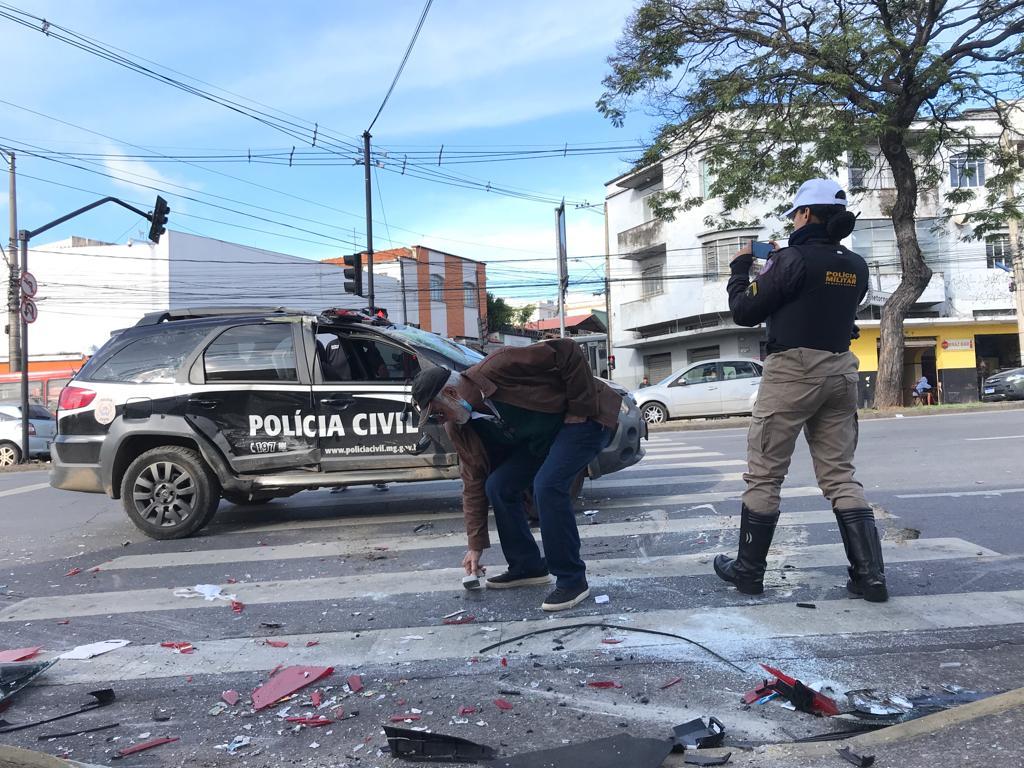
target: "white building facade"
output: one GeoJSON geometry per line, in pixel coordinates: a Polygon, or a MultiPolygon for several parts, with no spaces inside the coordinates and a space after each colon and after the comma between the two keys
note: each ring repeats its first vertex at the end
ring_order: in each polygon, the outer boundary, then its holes
{"type": "MultiPolygon", "coordinates": [[[[614,179],[605,186],[611,250],[610,265],[612,347],[616,360],[615,381],[634,388],[645,375],[653,384],[688,364],[716,357],[764,358],[764,328],[740,328],[731,321],[726,290],[730,262],[743,243],[753,240],[781,239],[785,224],[770,213],[781,200],[758,202],[730,214],[732,220],[758,225],[721,230],[709,228],[704,219],[722,213],[721,203],[706,196],[710,181],[701,159],[673,155],[658,164],[614,179]],[[661,222],[653,218],[649,195],[662,190],[680,191],[682,198],[704,197],[702,205],[677,215],[673,222],[661,222]]],[[[921,197],[918,207],[918,238],[934,276],[910,314],[905,377],[924,375],[941,386],[948,402],[977,399],[977,377],[983,361],[990,370],[1020,362],[1010,274],[1010,230],[980,240],[968,240],[971,230],[961,214],[984,206],[985,161],[950,151],[937,159],[943,166],[942,188],[921,197]],[[943,216],[943,193],[955,187],[977,187],[979,198],[960,207],[958,215],[943,216]]],[[[846,190],[865,189],[851,195],[850,209],[861,214],[854,234],[843,243],[863,256],[870,266],[872,292],[859,315],[862,338],[853,344],[861,363],[862,399],[870,403],[876,366],[879,308],[900,281],[900,268],[893,227],[886,212],[896,196],[891,174],[881,158],[873,169],[848,168],[835,178],[846,190]]],[[[962,124],[972,126],[979,141],[999,142],[1002,132],[991,113],[965,113],[962,124]]]]}

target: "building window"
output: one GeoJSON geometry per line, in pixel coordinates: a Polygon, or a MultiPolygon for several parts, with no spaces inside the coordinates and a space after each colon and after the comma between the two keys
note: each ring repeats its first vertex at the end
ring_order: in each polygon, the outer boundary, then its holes
{"type": "Polygon", "coordinates": [[[971,158],[965,154],[955,155],[950,160],[950,185],[954,188],[968,188],[985,186],[985,161],[981,158],[971,158]]]}
{"type": "Polygon", "coordinates": [[[701,159],[698,163],[699,189],[699,196],[703,199],[708,199],[710,195],[710,189],[713,180],[710,172],[709,163],[705,160],[701,159]]]}
{"type": "Polygon", "coordinates": [[[444,279],[441,275],[433,274],[430,277],[430,300],[434,302],[444,302],[444,279]]]}
{"type": "Polygon", "coordinates": [[[644,356],[644,374],[651,386],[662,382],[672,375],[672,366],[671,353],[662,353],[644,356]]]}
{"type": "Polygon", "coordinates": [[[477,291],[476,284],[472,282],[463,282],[464,300],[464,306],[467,308],[477,308],[477,291]]]}
{"type": "Polygon", "coordinates": [[[848,169],[848,184],[849,188],[854,189],[865,188],[866,177],[868,173],[867,169],[850,166],[848,169]]]}
{"type": "Polygon", "coordinates": [[[662,294],[664,289],[663,282],[663,265],[658,265],[643,269],[641,275],[642,297],[646,298],[662,294]]]}
{"type": "Polygon", "coordinates": [[[657,190],[645,195],[641,199],[641,203],[642,219],[644,223],[654,219],[653,204],[652,196],[661,190],[657,190]]]}
{"type": "Polygon", "coordinates": [[[986,255],[987,267],[991,269],[996,268],[1011,271],[1011,255],[1009,234],[1003,233],[986,237],[986,255]]]}
{"type": "Polygon", "coordinates": [[[752,236],[738,237],[737,236],[704,242],[703,248],[704,274],[705,280],[716,280],[728,273],[728,265],[734,259],[742,244],[756,239],[752,236]]]}
{"type": "Polygon", "coordinates": [[[687,352],[687,359],[688,363],[693,363],[708,360],[717,359],[720,355],[720,347],[717,345],[690,349],[687,352]]]}
{"type": "Polygon", "coordinates": [[[875,156],[871,165],[867,167],[848,166],[848,181],[850,189],[867,189],[878,190],[895,188],[895,181],[890,167],[882,156],[875,156]]]}

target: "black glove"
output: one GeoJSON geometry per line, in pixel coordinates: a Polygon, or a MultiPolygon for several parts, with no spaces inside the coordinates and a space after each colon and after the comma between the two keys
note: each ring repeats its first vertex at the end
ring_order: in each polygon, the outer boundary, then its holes
{"type": "Polygon", "coordinates": [[[851,330],[851,340],[860,338],[860,330],[858,326],[854,323],[851,330]]]}
{"type": "Polygon", "coordinates": [[[730,267],[732,275],[749,275],[754,259],[752,253],[744,253],[736,256],[730,263],[730,267]]]}

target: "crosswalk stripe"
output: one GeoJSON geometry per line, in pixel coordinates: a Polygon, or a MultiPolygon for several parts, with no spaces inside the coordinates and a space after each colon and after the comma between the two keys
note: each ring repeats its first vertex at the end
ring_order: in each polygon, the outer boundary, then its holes
{"type": "Polygon", "coordinates": [[[606,476],[593,481],[588,481],[588,486],[596,490],[624,488],[641,488],[646,489],[667,486],[697,484],[713,484],[742,481],[743,473],[730,473],[687,475],[675,475],[668,474],[654,478],[642,479],[623,479],[618,473],[606,476]]]}
{"type": "Polygon", "coordinates": [[[0,497],[4,497],[31,492],[51,487],[49,482],[41,483],[17,487],[0,491],[0,497]]]}
{"type": "Polygon", "coordinates": [[[683,452],[690,451],[699,451],[704,449],[700,446],[680,443],[678,444],[663,444],[646,447],[649,453],[653,453],[677,451],[683,452]]]}
{"type": "MultiPolygon", "coordinates": [[[[208,565],[233,562],[248,563],[323,557],[348,557],[365,553],[385,543],[388,552],[398,552],[466,546],[464,533],[456,533],[384,538],[378,536],[357,538],[347,535],[334,541],[305,542],[292,544],[178,552],[169,552],[122,556],[100,566],[103,571],[208,565]]],[[[739,515],[710,516],[665,520],[636,521],[617,523],[613,522],[580,526],[580,535],[583,539],[641,535],[671,534],[710,530],[729,530],[739,527],[739,515]]],[[[835,522],[832,511],[788,512],[780,517],[779,526],[793,526],[835,522]]],[[[612,505],[602,503],[595,506],[602,511],[612,505]]],[[[491,530],[491,539],[497,545],[497,533],[491,530]]]]}
{"type": "MultiPolygon", "coordinates": [[[[656,497],[637,496],[629,499],[615,500],[601,503],[601,507],[605,509],[629,509],[659,507],[677,507],[682,505],[737,500],[743,495],[743,489],[727,491],[672,495],[656,497]]],[[[821,495],[821,490],[814,486],[797,486],[789,488],[783,487],[781,494],[782,498],[795,498],[821,495]]]]}
{"type": "MultiPolygon", "coordinates": [[[[569,630],[579,619],[578,615],[489,624],[439,625],[279,636],[291,645],[285,653],[250,637],[197,642],[197,653],[175,655],[156,645],[129,646],[87,661],[63,660],[39,680],[44,684],[75,684],[202,675],[220,675],[271,670],[286,660],[290,664],[321,664],[343,669],[367,664],[396,663],[400,664],[474,657],[487,644],[561,623],[569,630]],[[318,642],[314,647],[303,647],[312,639],[318,642]]],[[[780,642],[788,638],[979,628],[1018,623],[1024,612],[1024,590],[899,597],[881,605],[847,598],[816,601],[817,610],[805,611],[790,603],[756,603],[743,606],[637,612],[609,619],[615,623],[679,634],[712,647],[722,647],[722,638],[728,638],[726,655],[736,661],[777,655],[780,642]]],[[[674,639],[616,631],[625,641],[616,650],[670,648],[672,655],[714,662],[699,651],[674,639]]],[[[601,630],[583,629],[570,633],[561,641],[565,652],[601,649],[601,630]]],[[[523,646],[543,658],[552,654],[550,642],[541,639],[523,646]]],[[[762,674],[753,662],[748,663],[752,675],[762,674]]],[[[511,656],[512,665],[526,662],[511,656]]],[[[499,656],[505,648],[491,652],[499,656]]]]}
{"type": "Polygon", "coordinates": [[[648,452],[640,462],[643,463],[650,459],[684,459],[702,457],[709,457],[724,456],[721,452],[698,450],[700,451],[684,452],[675,451],[658,453],[648,452]]]}
{"type": "Polygon", "coordinates": [[[665,463],[653,462],[646,460],[619,471],[623,472],[643,470],[652,471],[666,469],[689,468],[707,468],[733,466],[747,466],[747,461],[737,459],[735,460],[721,460],[686,462],[673,462],[665,463]]]}
{"type": "MultiPolygon", "coordinates": [[[[226,593],[234,593],[246,605],[342,600],[359,598],[382,599],[396,595],[462,591],[461,578],[465,573],[460,567],[400,572],[388,572],[312,579],[230,584],[222,586],[226,593]]],[[[224,609],[226,603],[176,597],[174,587],[30,598],[20,602],[3,611],[1,622],[6,622],[189,609],[193,608],[224,609]]],[[[700,577],[710,575],[712,551],[686,555],[591,559],[587,566],[589,583],[595,588],[619,584],[642,573],[651,578],[700,577]]],[[[901,544],[883,544],[887,564],[955,559],[975,559],[1000,557],[999,553],[956,538],[914,539],[901,544]]],[[[779,546],[777,541],[769,562],[769,571],[782,571],[787,564],[799,568],[799,572],[787,571],[788,587],[807,580],[805,570],[847,565],[845,551],[840,543],[805,546],[779,546]]],[[[819,580],[824,584],[837,582],[835,575],[823,574],[819,580]]]]}

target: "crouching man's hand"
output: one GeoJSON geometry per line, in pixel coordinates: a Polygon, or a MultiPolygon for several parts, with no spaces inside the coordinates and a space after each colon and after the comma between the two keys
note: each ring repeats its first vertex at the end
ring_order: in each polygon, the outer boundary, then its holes
{"type": "Polygon", "coordinates": [[[480,562],[483,552],[482,550],[469,549],[465,555],[462,564],[467,575],[477,575],[486,573],[486,568],[481,566],[480,562]]]}

